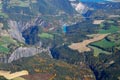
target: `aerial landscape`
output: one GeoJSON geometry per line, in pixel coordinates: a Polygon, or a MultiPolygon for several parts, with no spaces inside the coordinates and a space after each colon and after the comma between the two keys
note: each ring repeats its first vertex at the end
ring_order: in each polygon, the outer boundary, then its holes
{"type": "Polygon", "coordinates": [[[0,0],[0,80],[120,80],[120,0],[0,0]]]}

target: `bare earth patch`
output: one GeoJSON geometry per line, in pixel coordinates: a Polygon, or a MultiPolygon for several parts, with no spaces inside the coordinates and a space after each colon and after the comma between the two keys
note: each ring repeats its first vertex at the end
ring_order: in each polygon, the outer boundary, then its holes
{"type": "Polygon", "coordinates": [[[87,45],[93,42],[98,41],[106,37],[108,34],[97,34],[95,35],[94,36],[92,39],[85,40],[81,42],[77,43],[73,43],[69,46],[68,47],[74,50],[78,50],[80,52],[92,51],[91,50],[88,46],[87,48],[87,45]]]}
{"type": "Polygon", "coordinates": [[[93,24],[100,24],[106,20],[95,20],[94,19],[93,24]]]}
{"type": "Polygon", "coordinates": [[[24,75],[28,75],[29,74],[28,71],[25,70],[13,73],[12,73],[9,71],[2,71],[1,69],[0,74],[0,76],[2,76],[9,80],[19,77],[24,75]]]}

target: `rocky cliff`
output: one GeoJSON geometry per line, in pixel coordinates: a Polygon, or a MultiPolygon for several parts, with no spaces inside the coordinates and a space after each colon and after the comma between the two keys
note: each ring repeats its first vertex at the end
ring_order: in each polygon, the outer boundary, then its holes
{"type": "Polygon", "coordinates": [[[45,52],[49,54],[48,55],[52,58],[49,48],[43,49],[45,48],[39,47],[20,47],[18,48],[14,51],[11,53],[7,55],[4,55],[0,57],[0,62],[5,63],[10,63],[19,59],[26,57],[30,57],[35,55],[41,53],[45,52]]]}
{"type": "Polygon", "coordinates": [[[0,57],[0,62],[7,63],[7,62],[10,63],[13,61],[20,59],[20,58],[33,56],[39,53],[46,52],[47,52],[50,57],[52,57],[50,52],[49,49],[49,48],[44,49],[44,48],[41,47],[41,45],[39,45],[39,41],[42,45],[42,43],[38,40],[37,39],[37,43],[35,43],[36,38],[38,39],[38,36],[37,38],[38,32],[38,26],[40,26],[44,25],[45,21],[43,20],[39,17],[35,17],[34,19],[30,20],[27,22],[19,21],[15,21],[11,19],[8,20],[8,24],[9,28],[7,30],[9,34],[11,37],[19,42],[21,42],[25,44],[29,44],[27,42],[27,40],[29,40],[28,42],[32,40],[33,41],[31,42],[37,44],[37,46],[36,48],[33,44],[33,47],[26,47],[28,46],[24,47],[16,47],[18,48],[13,50],[15,51],[10,52],[8,55],[4,54],[1,56],[0,57]],[[28,35],[25,35],[26,34],[28,35]]]}
{"type": "MultiPolygon", "coordinates": [[[[43,20],[39,17],[35,17],[34,19],[30,20],[27,22],[20,21],[8,20],[8,24],[10,29],[8,29],[8,31],[12,38],[13,38],[19,41],[19,42],[23,42],[24,44],[25,40],[25,37],[23,36],[25,32],[26,34],[27,29],[28,29],[32,28],[36,26],[41,26],[45,24],[47,22],[43,20]]],[[[31,35],[30,33],[29,35],[31,35]]],[[[38,27],[36,27],[36,28],[37,28],[38,27]]]]}
{"type": "Polygon", "coordinates": [[[37,48],[33,47],[20,47],[14,51],[10,56],[8,60],[8,63],[11,63],[13,61],[20,59],[20,58],[33,56],[39,53],[45,52],[49,52],[49,50],[48,49],[44,49],[40,47],[35,47],[37,48]]]}
{"type": "Polygon", "coordinates": [[[18,27],[18,23],[15,21],[9,20],[8,23],[10,29],[8,29],[8,31],[11,36],[12,37],[17,40],[21,42],[24,42],[24,38],[23,38],[21,33],[18,27]]]}

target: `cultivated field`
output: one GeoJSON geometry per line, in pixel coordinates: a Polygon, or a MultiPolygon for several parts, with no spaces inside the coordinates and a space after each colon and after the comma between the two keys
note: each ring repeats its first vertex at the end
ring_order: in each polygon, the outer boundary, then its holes
{"type": "Polygon", "coordinates": [[[107,54],[108,55],[113,53],[109,52],[108,52],[101,49],[93,46],[89,46],[90,48],[94,50],[93,53],[94,57],[98,57],[100,53],[107,54]]]}
{"type": "Polygon", "coordinates": [[[113,33],[120,31],[120,27],[116,26],[112,26],[114,25],[110,26],[111,27],[107,30],[101,29],[99,30],[99,34],[102,34],[113,33]]]}
{"type": "Polygon", "coordinates": [[[100,24],[106,20],[95,20],[94,19],[93,24],[100,24]]]}
{"type": "Polygon", "coordinates": [[[2,76],[9,80],[19,77],[24,75],[28,75],[29,74],[28,71],[25,70],[13,73],[12,73],[9,71],[2,71],[1,69],[0,74],[0,76],[2,76]]]}
{"type": "Polygon", "coordinates": [[[48,33],[42,33],[38,35],[40,38],[44,38],[53,39],[53,35],[48,33]]]}
{"type": "Polygon", "coordinates": [[[85,40],[82,42],[77,43],[73,43],[68,47],[74,50],[78,50],[80,52],[84,52],[92,50],[88,47],[86,46],[89,44],[93,42],[101,40],[107,36],[109,34],[98,34],[94,35],[95,36],[91,39],[85,40]]]}
{"type": "Polygon", "coordinates": [[[111,48],[116,45],[115,44],[114,42],[111,42],[105,39],[98,41],[91,44],[93,46],[95,46],[106,49],[107,48],[111,48]]]}

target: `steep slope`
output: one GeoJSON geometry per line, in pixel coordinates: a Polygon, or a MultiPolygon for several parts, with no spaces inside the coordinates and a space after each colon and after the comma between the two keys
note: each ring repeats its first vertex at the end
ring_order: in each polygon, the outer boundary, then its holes
{"type": "Polygon", "coordinates": [[[18,25],[16,21],[14,21],[10,20],[9,22],[8,20],[8,24],[10,29],[8,29],[9,34],[15,39],[17,39],[19,41],[24,43],[25,42],[24,38],[23,38],[21,33],[18,27],[18,25]]]}
{"type": "Polygon", "coordinates": [[[62,11],[66,13],[71,14],[75,12],[70,3],[69,0],[38,0],[37,6],[38,4],[40,13],[45,14],[52,14],[56,13],[60,11],[62,11]]]}
{"type": "Polygon", "coordinates": [[[79,65],[69,64],[65,62],[58,60],[54,60],[46,56],[46,53],[42,54],[41,54],[28,58],[24,58],[13,62],[9,64],[4,64],[5,67],[0,67],[1,68],[5,70],[9,70],[13,72],[24,70],[27,70],[29,73],[29,75],[25,76],[21,76],[24,78],[28,80],[40,80],[41,78],[42,76],[42,79],[42,80],[46,80],[46,78],[46,77],[50,78],[48,79],[47,80],[52,79],[57,80],[61,79],[59,80],[74,80],[72,79],[79,80],[85,80],[83,79],[88,80],[86,79],[91,80],[95,80],[95,77],[89,67],[88,67],[83,63],[82,63],[79,65]],[[45,74],[49,74],[53,76],[50,76],[50,77],[45,74]],[[44,76],[43,78],[42,75],[44,76]]]}

